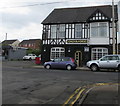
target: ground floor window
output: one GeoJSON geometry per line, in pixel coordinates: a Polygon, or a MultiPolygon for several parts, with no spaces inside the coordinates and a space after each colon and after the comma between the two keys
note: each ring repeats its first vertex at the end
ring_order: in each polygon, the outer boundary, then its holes
{"type": "Polygon", "coordinates": [[[65,49],[61,47],[54,47],[52,48],[51,49],[51,59],[59,58],[60,57],[64,57],[65,55],[65,49]]]}
{"type": "Polygon", "coordinates": [[[92,56],[91,55],[92,59],[93,60],[97,60],[103,56],[108,54],[108,49],[106,48],[92,48],[92,54],[91,52],[92,56]]]}

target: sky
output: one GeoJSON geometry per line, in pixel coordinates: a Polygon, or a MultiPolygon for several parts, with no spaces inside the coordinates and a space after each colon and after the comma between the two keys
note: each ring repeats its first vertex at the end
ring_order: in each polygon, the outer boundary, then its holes
{"type": "MultiPolygon", "coordinates": [[[[0,41],[2,41],[6,39],[8,40],[17,39],[20,41],[28,39],[42,39],[42,26],[41,22],[56,8],[60,8],[77,7],[93,6],[104,5],[112,5],[112,0],[18,0],[0,0],[0,41]],[[7,33],[7,38],[6,36],[7,33]]],[[[119,0],[114,0],[114,3],[117,4],[119,0]]]]}

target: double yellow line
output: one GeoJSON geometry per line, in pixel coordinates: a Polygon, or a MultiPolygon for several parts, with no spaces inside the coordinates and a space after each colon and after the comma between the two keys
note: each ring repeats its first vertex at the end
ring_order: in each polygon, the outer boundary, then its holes
{"type": "MultiPolygon", "coordinates": [[[[88,88],[91,89],[92,87],[95,87],[95,86],[103,86],[103,85],[120,85],[120,83],[96,83],[97,84],[87,85],[87,86],[80,87],[75,90],[74,93],[65,102],[62,106],[66,106],[67,104],[69,104],[69,106],[71,106],[76,103],[75,102],[81,97],[81,94],[88,88]],[[75,99],[74,99],[75,98],[75,99]],[[73,99],[74,99],[74,100],[73,99]]],[[[82,95],[82,96],[84,96],[82,95]]]]}
{"type": "Polygon", "coordinates": [[[86,88],[83,88],[79,87],[79,88],[75,90],[75,91],[66,101],[62,106],[65,106],[66,104],[70,104],[70,106],[71,106],[78,100],[82,93],[85,89],[86,88]],[[70,103],[71,99],[73,99],[75,96],[76,98],[70,103]]]}

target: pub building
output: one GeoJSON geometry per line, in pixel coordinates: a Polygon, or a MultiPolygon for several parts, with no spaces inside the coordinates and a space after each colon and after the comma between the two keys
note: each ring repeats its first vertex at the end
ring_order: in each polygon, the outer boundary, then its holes
{"type": "MultiPolygon", "coordinates": [[[[73,57],[77,62],[78,66],[82,66],[86,64],[87,61],[91,60],[95,60],[107,54],[111,54],[113,53],[112,40],[113,39],[112,34],[112,6],[110,5],[105,5],[101,6],[93,6],[87,7],[67,8],[61,8],[55,9],[48,15],[46,19],[42,21],[43,26],[42,43],[43,43],[42,50],[42,61],[43,63],[52,59],[65,56],[66,57],[73,57]]],[[[118,20],[117,5],[114,6],[115,26],[115,35],[116,45],[117,43],[117,32],[118,20]]]]}

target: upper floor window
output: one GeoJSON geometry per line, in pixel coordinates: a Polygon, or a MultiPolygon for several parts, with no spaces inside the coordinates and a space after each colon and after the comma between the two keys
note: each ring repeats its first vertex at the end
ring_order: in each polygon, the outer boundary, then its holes
{"type": "Polygon", "coordinates": [[[51,38],[56,38],[57,30],[57,25],[51,25],[51,38]]]}
{"type": "Polygon", "coordinates": [[[60,24],[58,27],[58,38],[65,38],[65,24],[60,24]]]}
{"type": "Polygon", "coordinates": [[[75,38],[82,38],[82,24],[75,24],[75,38]]]}
{"type": "Polygon", "coordinates": [[[91,37],[107,37],[108,33],[108,23],[104,22],[100,22],[102,23],[91,23],[91,37]]]}
{"type": "Polygon", "coordinates": [[[51,38],[65,38],[65,24],[61,24],[59,25],[51,25],[51,38]]]}

